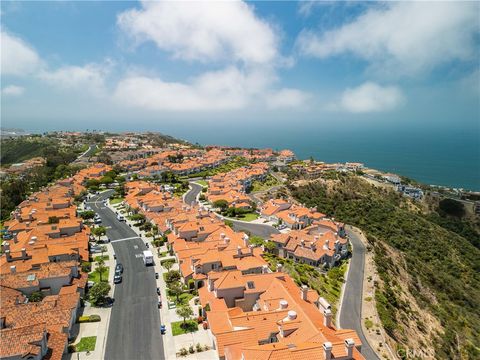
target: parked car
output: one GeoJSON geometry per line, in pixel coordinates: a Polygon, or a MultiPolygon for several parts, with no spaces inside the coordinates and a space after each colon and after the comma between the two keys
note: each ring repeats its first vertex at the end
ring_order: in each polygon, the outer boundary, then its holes
{"type": "Polygon", "coordinates": [[[116,273],[114,277],[114,283],[117,284],[121,283],[122,281],[122,275],[116,273]]]}
{"type": "Polygon", "coordinates": [[[166,327],[165,325],[161,325],[160,327],[160,331],[162,335],[166,333],[166,327]]]}
{"type": "Polygon", "coordinates": [[[95,218],[94,220],[94,224],[101,224],[102,222],[101,218],[95,218]]]}
{"type": "Polygon", "coordinates": [[[117,214],[117,220],[119,221],[126,222],[126,220],[124,216],[119,214],[118,216],[117,214]]]}
{"type": "Polygon", "coordinates": [[[157,295],[160,296],[161,294],[160,289],[158,286],[157,288],[156,292],[157,290],[157,295]]]}
{"type": "Polygon", "coordinates": [[[158,302],[158,308],[161,309],[162,307],[162,302],[160,299],[158,302]]]}
{"type": "Polygon", "coordinates": [[[90,250],[91,253],[100,253],[102,252],[102,248],[98,246],[92,246],[90,250]]]}
{"type": "Polygon", "coordinates": [[[113,252],[113,257],[116,261],[117,257],[115,253],[114,254],[113,252]]]}
{"type": "Polygon", "coordinates": [[[157,272],[155,272],[155,278],[158,279],[159,279],[159,273],[157,272]]]}
{"type": "Polygon", "coordinates": [[[118,263],[115,268],[115,272],[120,272],[120,274],[123,273],[124,269],[123,265],[120,263],[118,263]]]}

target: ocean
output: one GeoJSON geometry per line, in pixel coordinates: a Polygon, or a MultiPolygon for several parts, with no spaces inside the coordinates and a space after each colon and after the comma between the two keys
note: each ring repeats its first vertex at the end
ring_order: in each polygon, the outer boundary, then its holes
{"type": "MultiPolygon", "coordinates": [[[[278,123],[259,122],[255,124],[238,121],[211,119],[213,120],[169,121],[162,119],[157,122],[120,124],[112,125],[101,130],[114,131],[157,131],[203,145],[213,144],[246,147],[268,147],[277,150],[288,148],[295,152],[299,159],[308,159],[312,157],[317,160],[327,162],[362,162],[368,167],[409,177],[425,184],[438,185],[480,191],[480,127],[469,130],[425,127],[418,125],[393,126],[388,124],[383,126],[359,123],[351,125],[315,123],[300,120],[278,123]]],[[[65,125],[59,125],[46,129],[28,131],[66,130],[65,125]]],[[[68,130],[84,130],[71,123],[68,130]]],[[[90,125],[90,129],[98,127],[90,125]]]]}
{"type": "Polygon", "coordinates": [[[480,135],[478,131],[415,129],[381,129],[369,128],[343,129],[338,127],[327,129],[320,126],[306,127],[273,127],[269,128],[259,127],[255,130],[236,126],[211,128],[209,125],[202,127],[190,127],[172,128],[168,133],[203,145],[216,144],[249,147],[269,147],[277,150],[288,148],[295,152],[299,159],[307,159],[311,157],[317,160],[327,162],[363,162],[367,167],[395,173],[409,177],[425,184],[438,185],[480,191],[480,135]]]}

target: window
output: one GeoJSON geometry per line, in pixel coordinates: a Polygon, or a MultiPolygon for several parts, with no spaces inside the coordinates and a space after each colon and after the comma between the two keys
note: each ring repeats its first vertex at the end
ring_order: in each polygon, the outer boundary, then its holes
{"type": "Polygon", "coordinates": [[[255,287],[254,282],[252,281],[248,281],[247,284],[248,289],[254,289],[255,287]]]}

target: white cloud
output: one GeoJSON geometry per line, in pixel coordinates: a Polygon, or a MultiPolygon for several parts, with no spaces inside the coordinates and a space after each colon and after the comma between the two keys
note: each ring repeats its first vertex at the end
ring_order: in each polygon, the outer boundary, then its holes
{"type": "Polygon", "coordinates": [[[187,60],[198,60],[202,62],[215,61],[240,61],[250,64],[266,64],[275,61],[278,55],[277,48],[278,39],[271,25],[255,16],[252,6],[240,1],[217,2],[210,4],[199,2],[180,2],[166,1],[154,2],[144,1],[140,10],[134,9],[123,12],[118,17],[119,27],[139,42],[150,40],[154,41],[159,48],[172,53],[175,57],[187,60]]]}
{"type": "Polygon", "coordinates": [[[1,33],[0,45],[1,59],[1,66],[0,71],[2,75],[7,75],[24,76],[33,72],[39,68],[41,64],[40,58],[34,49],[31,48],[28,44],[18,37],[17,37],[2,30],[1,33]]]}
{"type": "Polygon", "coordinates": [[[383,87],[373,82],[367,82],[355,88],[348,88],[343,93],[339,105],[336,107],[349,112],[356,113],[379,112],[393,110],[401,105],[405,102],[405,98],[400,89],[393,86],[387,86],[383,87]]]}
{"type": "Polygon", "coordinates": [[[3,88],[2,87],[1,93],[6,96],[18,96],[23,95],[23,94],[25,91],[24,87],[19,86],[15,85],[10,85],[3,88]]]}
{"type": "Polygon", "coordinates": [[[104,95],[106,78],[110,72],[112,66],[111,62],[107,60],[106,62],[99,64],[92,63],[84,66],[64,66],[52,71],[48,70],[41,71],[38,75],[40,79],[48,83],[61,89],[78,90],[87,91],[97,95],[104,95]]]}
{"type": "Polygon", "coordinates": [[[154,78],[138,75],[129,76],[119,82],[114,93],[114,98],[118,103],[153,110],[180,111],[203,111],[234,110],[242,109],[266,102],[273,107],[288,106],[300,106],[302,99],[307,98],[300,91],[292,89],[280,90],[278,94],[283,94],[284,104],[279,101],[270,104],[267,95],[272,84],[275,80],[273,74],[267,71],[242,72],[235,67],[229,67],[222,70],[205,73],[184,83],[178,82],[167,82],[159,78],[154,78]]]}
{"type": "Polygon", "coordinates": [[[422,71],[427,71],[440,64],[455,60],[470,60],[478,56],[475,37],[479,32],[478,14],[480,10],[480,4],[473,2],[396,2],[370,8],[356,19],[336,29],[319,34],[312,31],[303,31],[297,42],[302,53],[321,58],[347,53],[351,53],[370,62],[376,70],[408,74],[415,74],[422,71]]]}

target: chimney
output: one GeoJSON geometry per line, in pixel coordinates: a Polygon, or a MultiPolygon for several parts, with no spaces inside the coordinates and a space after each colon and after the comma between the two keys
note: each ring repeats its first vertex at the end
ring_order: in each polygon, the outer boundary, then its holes
{"type": "Polygon", "coordinates": [[[241,247],[239,246],[237,246],[237,256],[241,256],[242,254],[241,247]]]}
{"type": "Polygon", "coordinates": [[[249,251],[250,255],[253,255],[253,251],[254,247],[253,245],[249,245],[249,251]]]}
{"type": "Polygon", "coordinates": [[[325,241],[325,249],[329,249],[329,241],[327,238],[325,241]]]}
{"type": "Polygon", "coordinates": [[[279,305],[280,305],[280,309],[287,309],[288,307],[288,301],[286,300],[282,300],[284,299],[280,300],[279,305]]]}
{"type": "Polygon", "coordinates": [[[315,253],[316,249],[316,245],[313,241],[312,243],[311,241],[310,246],[313,252],[314,251],[315,253]]]}
{"type": "Polygon", "coordinates": [[[327,327],[331,327],[332,317],[332,311],[329,309],[325,309],[323,313],[324,317],[324,325],[327,327]]]}
{"type": "Polygon", "coordinates": [[[302,300],[306,301],[307,299],[308,290],[308,286],[304,285],[302,285],[301,288],[301,296],[302,300]]]}
{"type": "Polygon", "coordinates": [[[263,265],[262,268],[262,272],[263,274],[267,274],[268,272],[268,267],[267,265],[263,265]]]}
{"type": "Polygon", "coordinates": [[[246,234],[244,234],[243,239],[245,248],[246,247],[250,246],[249,245],[249,236],[246,234]]]}
{"type": "Polygon", "coordinates": [[[225,234],[223,233],[220,234],[220,239],[224,240],[223,239],[225,238],[225,234]]]}
{"type": "Polygon", "coordinates": [[[230,238],[228,237],[224,237],[224,242],[225,244],[229,244],[230,240],[230,238]]]}
{"type": "Polygon", "coordinates": [[[10,250],[5,250],[5,253],[7,261],[8,262],[12,261],[12,259],[11,255],[10,250]]]}
{"type": "Polygon", "coordinates": [[[192,257],[190,258],[191,262],[191,267],[193,271],[195,268],[195,259],[192,257]]]}
{"type": "Polygon", "coordinates": [[[287,315],[287,319],[285,320],[290,321],[295,320],[297,318],[297,314],[294,310],[289,310],[291,311],[288,311],[287,315]]]}
{"type": "Polygon", "coordinates": [[[280,263],[278,263],[277,266],[277,272],[282,272],[283,270],[283,265],[280,263]]]}
{"type": "Polygon", "coordinates": [[[301,247],[304,247],[305,245],[305,240],[302,239],[301,242],[301,247]]]}
{"type": "Polygon", "coordinates": [[[214,283],[213,279],[209,278],[208,279],[208,290],[210,291],[214,291],[214,283]]]}
{"type": "Polygon", "coordinates": [[[13,274],[17,273],[16,272],[16,267],[17,266],[14,265],[10,266],[10,272],[13,274]]]}
{"type": "Polygon", "coordinates": [[[350,338],[346,339],[345,340],[345,344],[347,356],[347,359],[352,359],[353,355],[353,349],[355,345],[354,340],[350,338]]]}
{"type": "Polygon", "coordinates": [[[26,249],[24,248],[21,249],[22,255],[22,259],[27,259],[26,249]]]}
{"type": "Polygon", "coordinates": [[[331,310],[331,305],[322,297],[320,297],[319,300],[319,306],[320,310],[325,311],[323,310],[327,309],[331,310]]]}
{"type": "Polygon", "coordinates": [[[340,246],[340,241],[338,240],[336,240],[334,244],[335,251],[337,252],[339,250],[340,246]]]}
{"type": "Polygon", "coordinates": [[[3,250],[4,252],[8,250],[9,252],[10,248],[10,244],[8,242],[4,242],[3,245],[3,250]]]}
{"type": "Polygon", "coordinates": [[[332,350],[333,347],[331,342],[326,342],[323,344],[324,354],[324,359],[327,360],[331,360],[332,350]]]}

